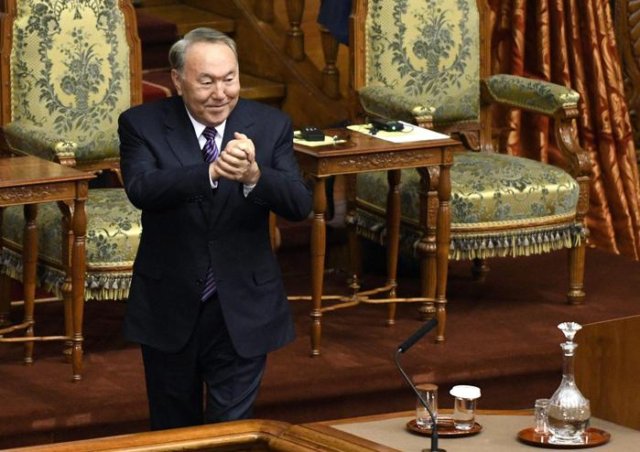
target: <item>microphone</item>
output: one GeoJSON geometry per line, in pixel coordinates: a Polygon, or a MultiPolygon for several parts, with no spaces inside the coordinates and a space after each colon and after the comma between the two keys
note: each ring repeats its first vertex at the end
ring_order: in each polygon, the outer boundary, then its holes
{"type": "Polygon", "coordinates": [[[400,355],[409,350],[413,345],[430,331],[437,325],[437,321],[435,318],[428,321],[408,338],[404,342],[400,344],[395,354],[395,364],[405,380],[413,390],[421,404],[425,407],[431,418],[432,424],[431,445],[430,452],[446,452],[445,449],[438,449],[438,441],[437,420],[430,406],[424,399],[402,367],[399,360],[400,355]]]}
{"type": "Polygon", "coordinates": [[[403,353],[413,346],[414,344],[430,331],[437,325],[437,320],[434,318],[426,322],[397,348],[400,353],[403,353]]]}

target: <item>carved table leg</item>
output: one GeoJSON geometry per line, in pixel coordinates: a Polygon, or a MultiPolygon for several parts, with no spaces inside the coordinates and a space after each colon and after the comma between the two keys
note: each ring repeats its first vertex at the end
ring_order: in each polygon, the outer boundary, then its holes
{"type": "MultiPolygon", "coordinates": [[[[437,192],[435,188],[438,184],[439,176],[439,169],[434,167],[418,168],[421,177],[420,182],[420,203],[419,222],[422,237],[417,247],[417,252],[420,262],[420,270],[421,296],[435,301],[437,280],[436,255],[436,224],[439,205],[437,192]]],[[[435,310],[434,301],[423,303],[419,309],[421,319],[426,320],[435,317],[435,310]]]]}
{"type": "Polygon", "coordinates": [[[439,207],[438,212],[436,234],[436,242],[437,246],[436,255],[437,279],[436,288],[436,314],[438,322],[436,341],[441,343],[445,338],[444,334],[446,322],[446,292],[448,272],[448,261],[450,242],[450,201],[451,191],[450,170],[449,166],[442,165],[440,169],[440,176],[438,188],[439,207]]]}
{"type": "Polygon", "coordinates": [[[60,288],[63,302],[65,331],[64,334],[67,338],[64,343],[63,353],[68,361],[72,363],[73,343],[73,323],[72,264],[73,233],[72,226],[73,206],[61,200],[58,204],[62,215],[61,222],[61,242],[62,246],[61,253],[61,260],[64,273],[64,279],[60,288]]]}
{"type": "Polygon", "coordinates": [[[316,356],[320,354],[319,348],[321,335],[322,299],[323,288],[324,266],[326,247],[326,233],[325,214],[327,203],[325,189],[325,179],[316,177],[313,192],[313,198],[314,202],[313,209],[313,218],[311,236],[311,295],[312,299],[311,324],[311,355],[316,356]]]}
{"type": "MultiPolygon", "coordinates": [[[[25,220],[23,242],[23,283],[24,305],[24,324],[26,325],[25,338],[34,338],[34,309],[35,301],[38,241],[38,234],[36,221],[37,211],[37,204],[29,204],[24,206],[24,216],[25,220]]],[[[34,341],[25,341],[24,346],[24,360],[25,364],[33,364],[33,357],[34,341]]]]}
{"type": "Polygon", "coordinates": [[[77,195],[74,203],[74,207],[71,225],[73,232],[74,241],[71,255],[72,263],[72,302],[73,334],[72,363],[73,381],[77,381],[81,379],[83,354],[83,323],[84,301],[84,288],[86,264],[85,257],[85,239],[87,223],[85,208],[85,201],[87,197],[88,186],[86,181],[77,183],[77,195]]]}
{"type": "MultiPolygon", "coordinates": [[[[396,297],[398,257],[399,251],[400,219],[400,191],[399,186],[401,178],[401,170],[390,170],[387,174],[389,188],[387,198],[387,241],[386,245],[387,249],[387,285],[391,287],[389,294],[390,299],[396,297]]],[[[387,325],[392,325],[395,323],[396,303],[389,303],[387,325]]]]}

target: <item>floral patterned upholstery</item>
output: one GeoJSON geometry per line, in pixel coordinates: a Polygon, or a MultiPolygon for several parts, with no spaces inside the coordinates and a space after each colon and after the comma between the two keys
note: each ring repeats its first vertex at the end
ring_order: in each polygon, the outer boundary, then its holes
{"type": "Polygon", "coordinates": [[[498,74],[485,78],[484,84],[491,99],[502,104],[537,112],[545,115],[552,116],[562,108],[577,105],[580,95],[575,91],[563,86],[508,74],[498,74]]]}
{"type": "MultiPolygon", "coordinates": [[[[353,34],[363,52],[355,56],[354,88],[364,115],[403,120],[439,130],[458,138],[470,149],[484,152],[463,152],[456,154],[451,171],[451,246],[449,255],[453,259],[470,259],[500,256],[520,256],[566,248],[573,249],[584,247],[587,231],[583,221],[588,199],[585,153],[568,133],[569,118],[577,116],[578,94],[569,88],[543,81],[503,74],[489,76],[489,47],[481,40],[489,38],[490,9],[486,0],[357,0],[358,31],[353,34]],[[483,126],[490,118],[489,103],[496,103],[553,117],[559,149],[570,162],[571,174],[549,164],[495,152],[491,128],[483,126]]],[[[386,240],[385,210],[388,187],[386,173],[357,174],[355,215],[348,216],[347,221],[355,224],[360,235],[381,243],[386,240]]],[[[416,256],[416,246],[423,233],[418,227],[419,191],[419,173],[414,170],[403,170],[401,186],[401,250],[416,256]]],[[[572,284],[576,301],[583,295],[581,270],[577,270],[572,284]]],[[[575,257],[575,265],[584,267],[584,257],[575,257]]]]}
{"type": "MultiPolygon", "coordinates": [[[[9,147],[91,171],[117,168],[119,159],[117,120],[120,113],[129,107],[138,95],[136,57],[131,41],[133,6],[118,0],[15,0],[11,13],[11,51],[8,77],[10,82],[10,121],[2,126],[9,147]]],[[[86,299],[123,299],[127,297],[133,259],[140,237],[139,211],[130,204],[122,188],[100,189],[91,188],[87,204],[87,256],[86,299]]],[[[61,213],[56,204],[40,206],[38,218],[42,284],[59,295],[62,281],[61,265],[61,213]]],[[[1,258],[4,272],[15,277],[21,276],[20,248],[22,241],[23,216],[20,207],[4,211],[3,237],[7,246],[1,258]]]]}
{"type": "Polygon", "coordinates": [[[368,49],[365,70],[365,85],[358,92],[363,110],[380,116],[413,121],[416,112],[430,111],[433,115],[434,124],[445,124],[452,121],[477,120],[480,111],[479,100],[479,64],[476,47],[479,40],[479,20],[477,8],[468,1],[457,1],[458,8],[450,8],[442,5],[451,0],[425,0],[420,8],[407,0],[394,1],[370,0],[366,28],[366,45],[368,49]]]}
{"type": "MultiPolygon", "coordinates": [[[[103,188],[90,190],[90,201],[85,208],[89,222],[86,241],[87,276],[85,282],[85,300],[124,300],[128,294],[131,272],[141,232],[140,211],[131,208],[123,190],[103,188]]],[[[64,279],[61,256],[62,238],[60,211],[55,203],[47,203],[39,206],[38,210],[39,242],[39,257],[42,264],[39,269],[39,279],[43,287],[61,297],[60,289],[64,279]]],[[[18,206],[5,209],[3,231],[4,244],[2,264],[11,277],[18,279],[22,277],[22,261],[19,252],[23,239],[23,209],[18,206]]]]}
{"type": "Polygon", "coordinates": [[[86,160],[118,159],[117,114],[130,106],[129,78],[129,47],[121,44],[127,40],[123,15],[117,6],[118,0],[93,1],[85,0],[20,0],[13,26],[13,43],[11,55],[11,123],[5,125],[5,133],[10,144],[17,149],[33,149],[33,153],[50,159],[59,141],[75,142],[75,157],[79,163],[86,160]]]}
{"type": "MultiPolygon", "coordinates": [[[[558,168],[520,157],[470,152],[459,152],[455,157],[451,172],[451,225],[452,235],[450,259],[468,259],[501,256],[514,256],[534,254],[572,246],[584,239],[585,229],[574,222],[579,194],[578,184],[570,175],[558,168]]],[[[359,233],[382,244],[386,233],[385,219],[383,214],[388,189],[386,172],[358,174],[357,194],[359,207],[356,220],[359,233]]],[[[421,233],[418,225],[419,211],[419,173],[415,170],[403,170],[400,189],[403,219],[401,241],[403,251],[414,255],[421,233]]]]}

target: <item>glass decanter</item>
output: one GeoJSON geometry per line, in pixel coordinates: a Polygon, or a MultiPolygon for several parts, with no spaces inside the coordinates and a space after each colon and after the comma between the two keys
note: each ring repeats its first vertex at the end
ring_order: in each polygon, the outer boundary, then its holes
{"type": "Polygon", "coordinates": [[[550,436],[549,442],[553,444],[581,444],[585,442],[585,433],[589,423],[590,415],[590,407],[589,402],[576,386],[574,372],[574,356],[577,345],[573,340],[575,335],[582,327],[576,322],[563,322],[557,326],[568,340],[560,345],[563,351],[563,374],[561,383],[550,399],[548,410],[548,425],[550,436]]]}

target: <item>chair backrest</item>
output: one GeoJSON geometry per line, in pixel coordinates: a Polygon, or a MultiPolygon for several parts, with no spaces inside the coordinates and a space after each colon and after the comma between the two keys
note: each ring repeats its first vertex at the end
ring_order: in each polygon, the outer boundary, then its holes
{"type": "Polygon", "coordinates": [[[575,358],[575,373],[577,386],[590,401],[592,415],[628,427],[640,430],[640,394],[638,380],[640,373],[640,355],[637,351],[640,347],[640,315],[622,318],[585,325],[576,335],[576,341],[579,345],[575,358]]]}
{"type": "Polygon", "coordinates": [[[455,132],[458,128],[478,130],[481,116],[480,91],[480,79],[488,74],[489,53],[488,38],[488,6],[485,0],[355,0],[351,21],[352,57],[351,84],[354,91],[358,92],[364,88],[388,90],[389,95],[401,96],[413,102],[433,107],[433,122],[436,129],[455,132]]]}
{"type": "Polygon", "coordinates": [[[2,35],[2,125],[9,123],[28,124],[43,131],[43,136],[54,136],[77,143],[76,160],[80,168],[83,162],[118,159],[117,118],[120,112],[141,101],[141,78],[140,47],[133,8],[129,0],[5,0],[1,29],[2,35]]]}

